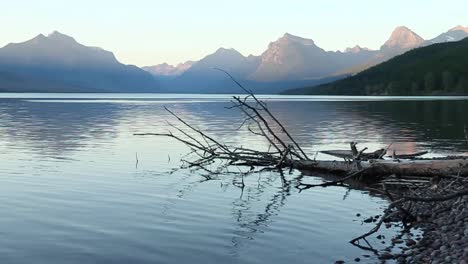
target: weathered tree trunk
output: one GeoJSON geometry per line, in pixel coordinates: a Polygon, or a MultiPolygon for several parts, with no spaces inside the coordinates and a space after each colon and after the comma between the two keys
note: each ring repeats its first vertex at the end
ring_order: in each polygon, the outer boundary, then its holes
{"type": "Polygon", "coordinates": [[[435,176],[447,176],[451,175],[468,176],[468,159],[455,159],[453,160],[410,160],[404,161],[382,160],[378,160],[362,161],[358,163],[341,161],[313,161],[309,160],[303,161],[293,161],[293,167],[300,170],[313,171],[324,171],[342,173],[353,173],[364,169],[361,175],[371,177],[384,176],[393,174],[398,175],[426,176],[430,177],[435,176]]]}

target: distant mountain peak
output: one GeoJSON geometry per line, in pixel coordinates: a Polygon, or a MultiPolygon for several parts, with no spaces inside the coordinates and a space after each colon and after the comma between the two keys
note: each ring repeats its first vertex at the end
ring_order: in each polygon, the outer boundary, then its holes
{"type": "MultiPolygon", "coordinates": [[[[39,34],[35,37],[25,42],[22,43],[25,44],[36,46],[47,46],[54,45],[58,44],[64,46],[64,45],[69,46],[67,45],[74,46],[79,45],[79,43],[73,38],[67,35],[61,33],[57,31],[54,31],[46,36],[43,34],[39,34]]],[[[18,43],[11,43],[7,46],[13,46],[17,44],[18,43]]]]}
{"type": "MultiPolygon", "coordinates": [[[[40,43],[47,40],[47,37],[46,36],[42,34],[38,34],[38,35],[30,40],[29,41],[29,42],[37,44],[38,43],[40,43]]],[[[13,44],[15,43],[10,43],[13,44]]]]}
{"type": "Polygon", "coordinates": [[[177,64],[176,66],[168,64],[169,63],[164,62],[164,63],[152,66],[148,66],[141,68],[144,70],[156,76],[179,76],[190,68],[192,67],[195,62],[193,61],[185,61],[187,62],[177,64]]]}
{"type": "Polygon", "coordinates": [[[245,59],[245,58],[240,52],[235,49],[231,48],[220,48],[211,54],[206,56],[206,57],[214,59],[224,58],[225,59],[232,58],[241,59],[239,60],[245,59]]]}
{"type": "Polygon", "coordinates": [[[47,35],[47,37],[52,38],[58,38],[62,37],[69,38],[71,37],[67,35],[60,32],[56,30],[52,32],[47,35]]]}
{"type": "Polygon", "coordinates": [[[56,37],[61,36],[65,36],[67,35],[63,34],[56,30],[55,30],[47,35],[49,36],[47,37],[56,37]]]}
{"type": "Polygon", "coordinates": [[[43,39],[48,38],[46,36],[41,33],[42,34],[38,34],[35,38],[32,39],[43,39]]]}
{"type": "Polygon", "coordinates": [[[468,28],[459,25],[451,29],[446,32],[441,34],[434,38],[430,40],[426,41],[425,45],[428,45],[436,43],[443,43],[448,42],[459,41],[463,39],[468,37],[468,28]]]}
{"type": "Polygon", "coordinates": [[[449,30],[450,31],[462,31],[468,33],[468,27],[464,27],[464,26],[459,25],[449,30]]]}
{"type": "Polygon", "coordinates": [[[420,46],[424,41],[424,39],[414,32],[405,26],[400,26],[395,28],[390,37],[384,44],[381,48],[383,50],[406,50],[420,46]]]}
{"type": "Polygon", "coordinates": [[[358,53],[363,51],[367,51],[371,50],[369,48],[361,47],[358,45],[355,46],[351,48],[347,48],[345,49],[345,53],[358,53]]]}
{"type": "Polygon", "coordinates": [[[312,39],[308,39],[293,35],[289,33],[285,33],[284,35],[275,42],[273,43],[288,43],[292,42],[299,43],[303,45],[315,45],[315,43],[312,39]]]}
{"type": "Polygon", "coordinates": [[[233,48],[227,48],[221,47],[216,51],[226,51],[233,50],[233,48]]]}
{"type": "Polygon", "coordinates": [[[197,62],[193,61],[189,60],[189,61],[178,63],[176,67],[182,68],[181,67],[185,69],[183,70],[186,70],[195,64],[197,62]]]}
{"type": "Polygon", "coordinates": [[[77,43],[77,41],[72,37],[64,34],[57,31],[53,31],[52,33],[48,34],[47,38],[50,40],[58,41],[62,42],[73,43],[77,43]]]}
{"type": "Polygon", "coordinates": [[[398,26],[393,30],[397,32],[402,31],[411,31],[412,33],[411,28],[410,30],[407,26],[401,25],[403,26],[398,26]]]}
{"type": "Polygon", "coordinates": [[[229,56],[244,57],[240,52],[233,48],[226,48],[222,47],[218,49],[212,54],[207,56],[229,56]]]}

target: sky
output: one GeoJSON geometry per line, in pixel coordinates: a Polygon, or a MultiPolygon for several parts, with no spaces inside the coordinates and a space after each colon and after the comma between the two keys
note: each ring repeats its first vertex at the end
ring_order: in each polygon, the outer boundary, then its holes
{"type": "Polygon", "coordinates": [[[153,65],[165,62],[175,64],[189,60],[198,60],[222,47],[235,49],[246,55],[260,55],[270,43],[287,33],[313,39],[317,45],[327,50],[340,50],[357,45],[374,49],[378,49],[388,38],[395,27],[405,25],[424,38],[429,39],[458,25],[468,26],[468,0],[394,0],[390,1],[370,0],[356,0],[352,1],[336,0],[290,0],[286,1],[246,0],[225,1],[221,0],[169,0],[165,1],[155,0],[43,0],[39,1],[27,0],[0,0],[0,24],[2,28],[0,36],[0,47],[12,42],[20,42],[28,40],[41,33],[46,35],[55,30],[71,36],[84,45],[100,47],[113,52],[121,62],[140,66],[153,65]]]}

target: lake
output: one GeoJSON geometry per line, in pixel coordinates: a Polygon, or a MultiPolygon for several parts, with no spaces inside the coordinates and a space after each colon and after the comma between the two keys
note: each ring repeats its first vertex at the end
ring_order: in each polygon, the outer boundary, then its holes
{"type": "MultiPolygon", "coordinates": [[[[0,198],[0,257],[3,263],[329,263],[344,259],[348,263],[359,257],[362,263],[374,263],[377,259],[372,253],[352,246],[348,241],[372,228],[373,224],[362,223],[365,217],[379,215],[389,202],[362,189],[335,187],[310,189],[300,192],[297,187],[302,183],[320,183],[321,178],[294,172],[282,178],[275,171],[246,176],[244,189],[238,188],[239,177],[231,174],[221,175],[207,182],[200,172],[174,169],[179,167],[181,157],[189,151],[183,144],[167,138],[133,136],[134,133],[167,132],[169,128],[166,122],[177,123],[162,107],[167,107],[189,122],[223,142],[264,149],[268,144],[261,138],[251,134],[245,128],[238,130],[242,116],[234,109],[228,109],[230,97],[225,95],[117,94],[0,94],[0,198]]],[[[342,97],[261,95],[272,111],[311,156],[321,149],[348,149],[350,140],[359,142],[358,147],[382,148],[390,144],[399,153],[428,150],[431,156],[468,153],[468,147],[463,127],[468,124],[468,97],[342,97]]],[[[372,237],[369,242],[379,250],[388,245],[372,237]]],[[[391,228],[382,230],[388,239],[400,229],[391,228]]],[[[316,158],[333,159],[319,153],[316,158]]]]}

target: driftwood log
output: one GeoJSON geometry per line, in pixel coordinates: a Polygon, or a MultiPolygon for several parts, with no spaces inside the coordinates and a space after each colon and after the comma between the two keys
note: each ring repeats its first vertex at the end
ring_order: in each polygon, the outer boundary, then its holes
{"type": "Polygon", "coordinates": [[[368,177],[373,177],[393,175],[429,176],[427,177],[456,175],[463,176],[468,176],[468,159],[456,159],[452,160],[376,160],[362,161],[357,165],[356,163],[343,161],[323,161],[311,160],[293,161],[292,163],[294,168],[301,170],[312,171],[323,171],[341,173],[353,173],[365,169],[361,174],[362,175],[368,177]]]}
{"type": "MultiPolygon", "coordinates": [[[[323,151],[319,151],[322,153],[347,160],[352,160],[356,157],[355,156],[354,150],[327,150],[323,151]]],[[[386,154],[386,150],[384,149],[380,149],[373,152],[363,152],[360,156],[360,160],[380,159],[386,154]]],[[[428,151],[422,151],[420,152],[400,154],[396,154],[395,151],[392,155],[386,156],[395,159],[412,159],[428,154],[428,151]]]]}

